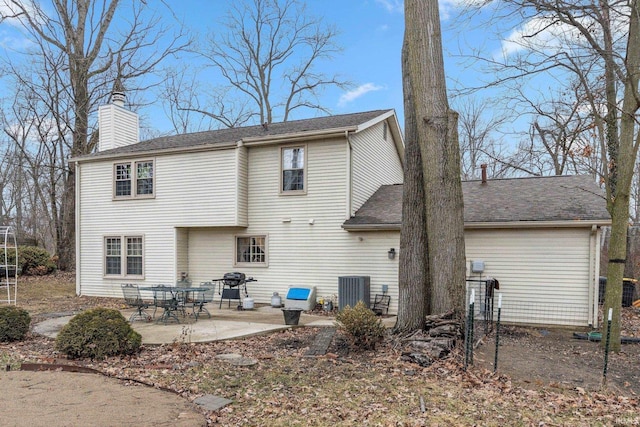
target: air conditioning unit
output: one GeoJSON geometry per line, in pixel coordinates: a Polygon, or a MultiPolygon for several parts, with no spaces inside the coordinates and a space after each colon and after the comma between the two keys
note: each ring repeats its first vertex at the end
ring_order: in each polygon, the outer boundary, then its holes
{"type": "Polygon", "coordinates": [[[370,304],[370,276],[344,276],[339,277],[338,300],[338,307],[340,311],[347,306],[354,307],[358,301],[362,301],[368,308],[370,304]]]}

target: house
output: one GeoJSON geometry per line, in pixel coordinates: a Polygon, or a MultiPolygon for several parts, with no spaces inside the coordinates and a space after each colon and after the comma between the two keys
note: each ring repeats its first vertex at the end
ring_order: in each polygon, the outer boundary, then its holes
{"type": "MultiPolygon", "coordinates": [[[[597,326],[599,261],[600,257],[601,228],[611,223],[603,194],[591,176],[554,176],[487,180],[463,181],[464,213],[468,287],[478,289],[478,284],[490,277],[498,279],[503,299],[502,319],[506,321],[534,324],[587,325],[597,326]],[[471,268],[475,263],[480,269],[471,268]]],[[[349,232],[358,233],[399,230],[401,221],[402,185],[383,185],[343,227],[349,232]]],[[[485,301],[480,299],[476,305],[481,314],[485,301]]],[[[482,295],[485,289],[479,289],[478,295],[482,295]]]]}
{"type": "Polygon", "coordinates": [[[258,303],[268,303],[275,291],[284,297],[290,285],[314,285],[318,298],[338,295],[338,276],[371,275],[371,294],[379,293],[383,284],[393,289],[397,280],[397,259],[390,260],[387,253],[391,247],[398,247],[398,232],[379,233],[377,240],[383,247],[373,247],[358,234],[345,231],[342,226],[381,185],[402,182],[403,139],[395,114],[391,109],[157,138],[137,143],[137,118],[118,100],[99,109],[100,140],[98,152],[73,159],[77,180],[77,294],[122,298],[120,284],[124,282],[143,285],[172,284],[185,272],[194,283],[220,278],[227,272],[240,271],[258,281],[248,284],[249,295],[258,303]]]}
{"type": "MultiPolygon", "coordinates": [[[[256,279],[247,289],[257,303],[269,303],[274,291],[284,296],[291,285],[314,285],[317,297],[339,297],[339,277],[369,277],[371,296],[387,290],[391,298],[390,312],[397,312],[399,241],[404,148],[401,131],[393,110],[383,110],[164,137],[138,142],[138,117],[124,107],[123,94],[114,94],[113,102],[99,109],[100,143],[97,153],[72,159],[77,178],[77,294],[121,298],[121,282],[144,285],[171,284],[186,274],[195,283],[221,278],[227,272],[240,271],[256,279]]],[[[553,303],[561,307],[576,306],[579,314],[568,319],[561,316],[557,322],[594,323],[598,250],[600,227],[609,223],[602,196],[595,184],[583,176],[464,182],[467,259],[484,261],[485,268],[480,278],[490,275],[499,278],[506,301],[553,303]]]]}

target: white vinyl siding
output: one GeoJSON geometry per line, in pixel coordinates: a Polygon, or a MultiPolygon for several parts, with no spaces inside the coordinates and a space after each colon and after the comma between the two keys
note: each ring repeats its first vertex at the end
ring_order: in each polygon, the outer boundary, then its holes
{"type": "Polygon", "coordinates": [[[384,124],[380,123],[352,136],[351,135],[352,159],[352,199],[351,214],[355,213],[381,185],[390,184],[398,184],[403,182],[403,169],[391,131],[387,131],[387,140],[383,140],[384,124]]]}
{"type": "Polygon", "coordinates": [[[180,240],[176,233],[176,228],[197,226],[222,226],[237,227],[239,218],[247,218],[246,212],[238,212],[240,207],[246,207],[247,194],[241,194],[244,189],[236,184],[239,175],[237,169],[236,149],[161,156],[155,157],[155,199],[112,200],[113,174],[113,161],[81,163],[79,207],[78,219],[81,236],[79,246],[81,257],[81,293],[85,295],[121,297],[120,280],[104,278],[103,243],[104,236],[145,235],[145,284],[174,283],[189,259],[177,253],[189,244],[180,240]]]}
{"type": "Polygon", "coordinates": [[[139,120],[137,114],[114,104],[100,106],[98,116],[100,133],[98,150],[101,151],[129,145],[139,142],[139,120]]]}
{"type": "Polygon", "coordinates": [[[237,200],[236,219],[236,224],[240,226],[248,226],[248,168],[249,156],[248,149],[241,145],[236,151],[237,173],[236,200],[237,200]]]}
{"type": "Polygon", "coordinates": [[[279,196],[280,175],[279,164],[280,150],[278,146],[250,147],[249,154],[251,165],[249,172],[249,226],[240,233],[235,229],[190,228],[189,245],[190,275],[194,282],[220,278],[224,273],[239,270],[258,281],[248,284],[249,295],[259,302],[269,302],[273,292],[278,292],[284,297],[290,285],[316,285],[318,297],[337,296],[338,277],[349,275],[371,275],[371,294],[381,293],[382,285],[388,285],[392,295],[392,305],[397,304],[397,260],[388,260],[387,251],[392,247],[398,248],[398,234],[393,232],[356,235],[340,228],[344,221],[346,177],[344,165],[346,160],[345,139],[338,139],[309,142],[306,153],[308,192],[304,198],[279,196]],[[234,266],[235,239],[237,235],[250,236],[268,236],[268,269],[261,266],[234,266]]]}
{"type": "Polygon", "coordinates": [[[189,274],[189,258],[188,254],[189,242],[189,232],[187,228],[178,228],[175,230],[176,248],[175,259],[177,271],[177,274],[181,276],[183,272],[184,273],[189,274]]]}
{"type": "Polygon", "coordinates": [[[502,320],[526,323],[577,325],[588,325],[590,318],[590,292],[592,274],[590,274],[590,229],[576,229],[561,228],[549,229],[466,230],[465,237],[467,260],[467,276],[478,279],[480,275],[470,273],[469,262],[479,260],[485,261],[485,270],[481,277],[493,277],[499,280],[500,286],[499,292],[503,294],[502,320]]]}

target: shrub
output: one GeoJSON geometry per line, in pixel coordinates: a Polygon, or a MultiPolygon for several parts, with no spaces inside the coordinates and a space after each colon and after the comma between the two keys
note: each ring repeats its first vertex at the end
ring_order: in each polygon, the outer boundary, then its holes
{"type": "Polygon", "coordinates": [[[374,349],[376,344],[381,341],[384,335],[384,327],[380,318],[376,316],[374,312],[365,306],[363,302],[359,301],[354,308],[347,306],[338,313],[336,317],[340,330],[344,332],[350,340],[353,347],[363,350],[374,349]]]}
{"type": "Polygon", "coordinates": [[[29,313],[24,309],[13,306],[2,306],[0,309],[0,342],[4,342],[19,341],[23,339],[29,330],[31,319],[29,313]]]}
{"type": "MultiPolygon", "coordinates": [[[[24,275],[45,275],[51,273],[56,269],[56,265],[48,251],[46,249],[34,246],[18,246],[18,267],[24,275]]],[[[9,265],[15,264],[15,250],[11,250],[7,252],[7,259],[9,265]]],[[[0,262],[4,263],[4,249],[0,249],[0,262]]]]}
{"type": "Polygon", "coordinates": [[[135,354],[139,351],[141,344],[141,336],[130,325],[120,312],[114,309],[100,308],[95,308],[74,316],[68,324],[63,327],[56,339],[56,349],[72,358],[88,358],[100,360],[109,356],[135,354]]]}
{"type": "Polygon", "coordinates": [[[36,246],[19,246],[18,251],[19,265],[21,266],[23,274],[34,275],[44,275],[50,273],[56,269],[56,265],[53,261],[51,256],[47,250],[36,246]]]}

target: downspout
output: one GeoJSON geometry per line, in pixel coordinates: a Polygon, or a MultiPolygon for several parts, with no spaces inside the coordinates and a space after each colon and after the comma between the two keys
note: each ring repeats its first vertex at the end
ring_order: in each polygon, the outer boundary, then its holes
{"type": "Polygon", "coordinates": [[[81,235],[81,229],[80,225],[81,221],[81,200],[80,195],[81,179],[79,162],[75,162],[74,166],[75,180],[75,201],[76,199],[75,208],[75,242],[76,274],[76,295],[81,296],[81,272],[82,268],[80,247],[81,235]]]}
{"type": "Polygon", "coordinates": [[[592,328],[598,328],[598,297],[599,293],[598,289],[599,285],[599,269],[600,247],[598,243],[599,229],[595,224],[591,226],[589,250],[589,300],[590,304],[589,317],[589,323],[592,328]]]}
{"type": "Polygon", "coordinates": [[[345,129],[345,137],[347,142],[346,163],[346,173],[347,177],[346,190],[346,212],[345,219],[349,219],[351,217],[352,199],[352,146],[349,131],[345,129]]]}

